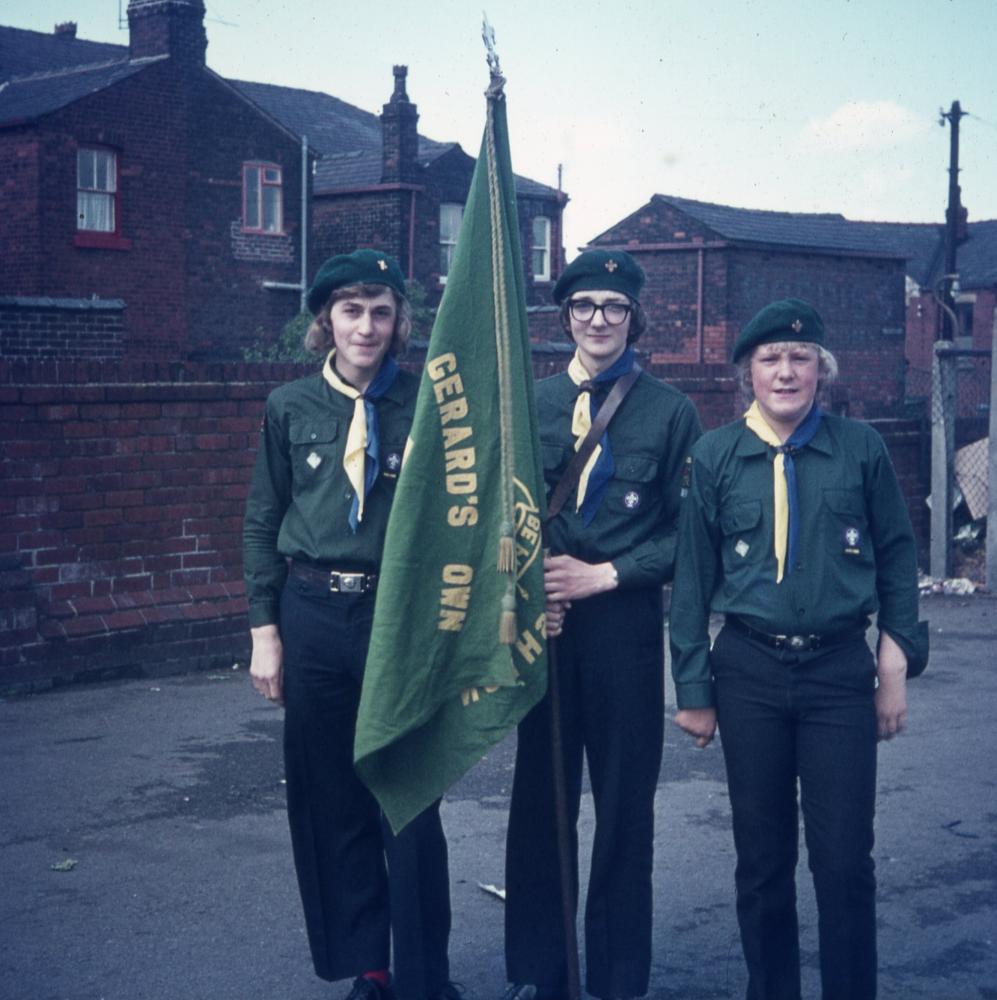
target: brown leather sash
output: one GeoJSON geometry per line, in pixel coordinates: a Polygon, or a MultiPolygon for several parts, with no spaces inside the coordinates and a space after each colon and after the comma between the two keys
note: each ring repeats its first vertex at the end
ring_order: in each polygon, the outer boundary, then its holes
{"type": "Polygon", "coordinates": [[[616,381],[596,415],[587,434],[552,493],[548,503],[547,521],[553,520],[561,510],[571,492],[576,487],[586,463],[603,435],[617,409],[643,370],[635,363],[633,368],[616,381]]]}

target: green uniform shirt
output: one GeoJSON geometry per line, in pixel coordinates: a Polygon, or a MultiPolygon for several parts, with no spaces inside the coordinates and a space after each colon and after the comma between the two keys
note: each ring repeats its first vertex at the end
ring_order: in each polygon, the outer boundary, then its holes
{"type": "MultiPolygon", "coordinates": [[[[613,562],[621,588],[659,586],[672,577],[675,559],[675,542],[684,464],[701,429],[694,407],[682,393],[645,373],[641,373],[609,423],[608,437],[616,471],[588,528],[576,508],[574,492],[548,528],[548,543],[553,554],[568,554],[589,563],[613,562]]],[[[572,419],[578,388],[565,372],[544,380],[537,384],[537,409],[547,492],[556,486],[575,452],[572,419]]]]}
{"type": "Polygon", "coordinates": [[[419,378],[401,370],[387,392],[374,403],[378,414],[380,452],[379,475],[365,499],[363,518],[354,534],[348,522],[354,492],[343,468],[343,456],[355,402],[332,388],[320,372],[276,389],[268,398],[245,515],[243,549],[250,627],[278,623],[280,594],[287,574],[286,558],[323,563],[348,571],[377,572],[395,485],[413,415],[419,378]]]}
{"type": "Polygon", "coordinates": [[[670,618],[672,665],[679,708],[707,707],[712,704],[708,628],[710,611],[736,615],[752,627],[771,634],[831,634],[867,624],[868,616],[879,610],[878,626],[895,638],[909,658],[925,653],[919,629],[916,548],[908,513],[884,441],[870,425],[825,414],[813,440],[794,454],[800,519],[797,560],[778,585],[773,544],[773,465],[775,450],[760,440],[741,420],[705,434],[694,448],[690,492],[683,505],[670,618]]]}

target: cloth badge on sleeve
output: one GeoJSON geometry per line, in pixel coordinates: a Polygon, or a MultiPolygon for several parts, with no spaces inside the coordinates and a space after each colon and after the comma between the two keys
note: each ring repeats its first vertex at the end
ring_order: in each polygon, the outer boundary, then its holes
{"type": "Polygon", "coordinates": [[[855,526],[850,526],[845,529],[843,537],[844,543],[844,553],[848,555],[861,555],[861,533],[855,526]]]}

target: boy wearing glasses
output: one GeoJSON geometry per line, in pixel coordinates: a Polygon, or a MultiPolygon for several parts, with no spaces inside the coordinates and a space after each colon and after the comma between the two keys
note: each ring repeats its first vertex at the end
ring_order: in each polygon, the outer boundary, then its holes
{"type": "MultiPolygon", "coordinates": [[[[640,997],[647,993],[650,964],[652,901],[653,802],[662,751],[664,654],[661,586],[673,576],[677,518],[687,457],[701,430],[695,410],[685,395],[641,371],[610,421],[563,507],[548,523],[546,573],[549,636],[556,636],[563,760],[569,821],[574,843],[572,896],[577,896],[577,826],[584,754],[587,758],[597,818],[585,912],[586,989],[601,1000],[640,997]]],[[[626,251],[591,250],[580,255],[565,270],[553,290],[563,326],[577,349],[566,371],[537,384],[537,406],[548,496],[553,492],[615,383],[635,369],[634,343],[648,325],[639,301],[645,273],[626,251]]],[[[506,963],[510,985],[505,1000],[560,1000],[567,992],[551,758],[549,695],[521,722],[507,842],[506,963]]]]}

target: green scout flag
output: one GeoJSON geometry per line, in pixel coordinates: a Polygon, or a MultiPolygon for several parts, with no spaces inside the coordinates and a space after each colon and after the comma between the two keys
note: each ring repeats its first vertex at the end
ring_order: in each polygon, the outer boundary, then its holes
{"type": "Polygon", "coordinates": [[[381,566],[374,622],[359,710],[355,746],[356,767],[396,831],[421,812],[497,743],[546,692],[546,653],[541,532],[545,498],[537,433],[518,222],[501,77],[493,60],[485,130],[447,284],[430,339],[403,469],[398,481],[381,566]]]}

